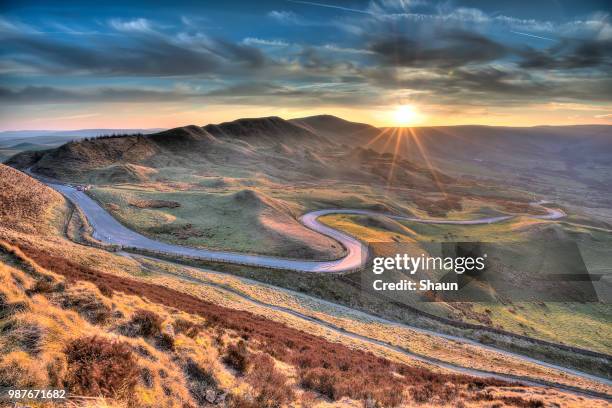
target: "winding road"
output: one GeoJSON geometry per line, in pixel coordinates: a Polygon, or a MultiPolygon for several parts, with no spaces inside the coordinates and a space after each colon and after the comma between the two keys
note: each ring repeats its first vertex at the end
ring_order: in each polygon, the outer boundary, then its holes
{"type": "MultiPolygon", "coordinates": [[[[306,227],[331,238],[342,244],[346,250],[346,255],[340,259],[328,261],[299,260],[277,257],[189,247],[162,242],[149,238],[130,229],[123,225],[84,192],[66,184],[46,183],[51,187],[60,192],[81,209],[94,231],[93,236],[103,243],[213,261],[310,273],[345,273],[361,269],[365,266],[368,256],[368,247],[357,239],[349,235],[318,222],[319,217],[330,214],[340,214],[384,216],[397,220],[433,224],[471,225],[496,223],[506,221],[515,217],[510,215],[467,220],[455,220],[427,219],[382,213],[367,210],[347,209],[328,209],[313,211],[302,216],[300,220],[306,227]]],[[[548,212],[545,216],[528,216],[535,219],[551,220],[564,217],[565,213],[561,210],[542,207],[548,212]]],[[[532,204],[541,206],[543,202],[532,204]]]]}
{"type": "MultiPolygon", "coordinates": [[[[368,247],[355,238],[318,222],[319,217],[330,214],[345,214],[383,216],[398,220],[434,224],[475,225],[502,222],[514,218],[514,216],[503,216],[483,218],[472,220],[452,220],[424,219],[356,209],[329,209],[313,211],[302,216],[300,220],[306,227],[336,240],[346,247],[347,253],[343,258],[332,261],[311,261],[201,249],[165,243],[148,238],[122,225],[96,202],[86,194],[69,185],[46,182],[46,184],[61,193],[81,209],[93,229],[93,237],[104,243],[217,261],[312,273],[317,272],[342,273],[358,269],[364,266],[368,256],[368,247]]],[[[415,359],[449,369],[477,376],[498,378],[538,386],[548,386],[578,394],[608,398],[607,394],[531,378],[497,373],[460,366],[415,353],[386,342],[347,331],[328,322],[282,307],[261,302],[227,287],[222,287],[242,296],[245,300],[322,325],[326,328],[359,340],[385,347],[410,356],[415,359]]],[[[490,346],[484,346],[494,352],[498,353],[607,385],[612,384],[610,380],[500,349],[490,346]]],[[[427,334],[482,347],[480,343],[460,337],[435,332],[409,325],[393,323],[427,334]]],[[[564,217],[565,213],[561,210],[542,207],[548,212],[544,216],[529,216],[530,218],[552,220],[564,217]]],[[[175,276],[202,284],[212,284],[198,279],[181,276],[175,276]]],[[[541,206],[546,202],[537,202],[533,206],[541,206]]],[[[389,324],[393,322],[380,319],[389,324]]]]}

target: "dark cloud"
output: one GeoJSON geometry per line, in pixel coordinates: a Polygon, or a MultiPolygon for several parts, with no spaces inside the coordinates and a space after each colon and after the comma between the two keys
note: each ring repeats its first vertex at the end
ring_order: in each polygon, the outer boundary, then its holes
{"type": "Polygon", "coordinates": [[[557,44],[549,48],[543,50],[525,49],[518,52],[522,58],[520,66],[524,68],[545,69],[559,69],[612,68],[612,40],[600,40],[594,39],[576,40],[564,39],[557,44]]]}
{"type": "Polygon", "coordinates": [[[258,48],[242,44],[236,44],[222,39],[206,41],[206,46],[189,42],[180,42],[155,32],[134,32],[126,36],[119,32],[116,37],[92,38],[88,44],[77,45],[64,42],[37,33],[4,35],[0,41],[4,49],[5,58],[34,67],[40,71],[55,74],[88,73],[95,75],[156,76],[175,76],[198,75],[244,69],[257,69],[265,66],[267,60],[265,56],[258,48]]]}
{"type": "Polygon", "coordinates": [[[562,74],[551,74],[545,75],[514,67],[499,68],[488,66],[482,67],[466,67],[450,70],[431,70],[426,78],[417,75],[407,77],[398,74],[394,68],[370,71],[366,74],[372,85],[387,89],[409,89],[423,92],[419,98],[436,103],[485,106],[492,105],[502,106],[519,105],[553,100],[570,101],[584,100],[606,102],[612,101],[612,78],[603,74],[582,78],[574,78],[568,82],[568,77],[562,74]]]}
{"type": "Polygon", "coordinates": [[[304,106],[305,104],[330,105],[338,104],[365,105],[377,102],[378,95],[370,89],[361,89],[361,87],[348,88],[343,90],[312,87],[300,88],[272,82],[243,82],[236,84],[220,87],[213,90],[204,91],[171,89],[167,90],[146,90],[135,88],[117,88],[101,87],[80,89],[40,86],[29,86],[18,89],[0,87],[0,104],[9,105],[87,103],[137,102],[141,103],[179,101],[202,102],[219,104],[228,103],[273,106],[304,106]]]}
{"type": "Polygon", "coordinates": [[[226,59],[232,61],[237,61],[245,64],[250,68],[261,68],[266,64],[267,58],[260,49],[250,46],[242,44],[237,44],[221,39],[215,41],[216,46],[215,50],[226,59]]]}
{"type": "Polygon", "coordinates": [[[0,102],[9,105],[38,104],[77,103],[106,102],[155,102],[164,101],[183,100],[200,96],[196,94],[173,91],[163,91],[147,90],[131,88],[110,88],[106,87],[98,88],[92,88],[84,90],[43,86],[28,86],[18,89],[13,89],[0,87],[0,102]]]}
{"type": "Polygon", "coordinates": [[[489,62],[504,57],[508,52],[507,47],[478,34],[462,30],[453,30],[440,33],[436,38],[429,38],[425,40],[421,38],[412,38],[404,34],[391,34],[384,36],[380,36],[370,42],[369,49],[374,52],[385,65],[415,67],[442,67],[447,68],[463,66],[467,64],[489,62]]]}

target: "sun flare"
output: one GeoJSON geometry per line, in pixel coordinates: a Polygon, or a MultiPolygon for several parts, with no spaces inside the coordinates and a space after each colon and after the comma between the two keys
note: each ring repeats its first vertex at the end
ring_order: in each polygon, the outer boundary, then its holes
{"type": "Polygon", "coordinates": [[[415,107],[411,105],[398,105],[393,113],[394,122],[398,125],[404,126],[413,124],[418,121],[418,113],[415,107]]]}

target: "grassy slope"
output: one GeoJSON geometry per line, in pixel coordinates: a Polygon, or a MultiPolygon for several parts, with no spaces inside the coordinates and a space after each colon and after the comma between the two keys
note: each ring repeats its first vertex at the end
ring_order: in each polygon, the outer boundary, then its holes
{"type": "MultiPolygon", "coordinates": [[[[475,388],[469,385],[471,380],[460,376],[445,379],[409,366],[393,357],[391,364],[367,353],[343,345],[332,343],[251,314],[217,306],[171,288],[181,286],[170,280],[168,289],[157,285],[140,285],[126,276],[143,276],[142,264],[98,249],[76,245],[61,237],[63,223],[48,214],[65,211],[65,203],[61,197],[46,204],[36,203],[41,196],[28,194],[38,183],[23,174],[14,176],[25,188],[13,199],[37,209],[32,218],[50,227],[34,232],[22,232],[28,224],[0,228],[0,237],[3,241],[0,270],[3,311],[0,321],[4,333],[0,341],[0,380],[9,386],[24,387],[74,386],[74,382],[96,371],[90,366],[79,374],[65,347],[75,338],[90,343],[92,334],[126,344],[134,361],[130,376],[136,374],[133,391],[123,395],[105,391],[101,395],[110,395],[109,406],[183,406],[205,397],[205,391],[211,390],[217,395],[225,393],[256,402],[257,407],[269,406],[266,397],[276,401],[291,394],[296,401],[307,399],[310,406],[328,406],[324,397],[304,391],[303,387],[326,394],[335,400],[347,395],[362,398],[365,392],[375,395],[397,395],[398,386],[406,384],[406,401],[416,400],[426,391],[426,399],[437,406],[450,405],[463,401],[467,407],[481,406],[483,392],[494,394],[493,401],[527,404],[530,398],[543,398],[530,390],[520,394],[503,387],[488,386],[475,388]],[[237,336],[249,339],[245,358],[254,360],[243,376],[227,366],[222,356],[227,355],[229,346],[238,340],[237,336]],[[139,309],[151,310],[160,320],[160,330],[170,336],[173,346],[160,342],[158,335],[145,333],[134,317],[139,309]],[[261,354],[274,353],[271,366],[265,373],[256,371],[261,354]],[[318,352],[307,368],[298,369],[297,364],[311,347],[318,352]],[[336,364],[349,364],[350,377],[332,373],[336,364]],[[332,389],[322,388],[317,377],[329,371],[332,389]],[[180,330],[182,318],[198,329],[193,335],[180,330]],[[449,380],[460,387],[453,391],[441,385],[449,380]],[[310,342],[308,348],[292,348],[302,341],[310,342]],[[315,371],[324,360],[333,367],[315,371]],[[260,378],[273,372],[278,373],[264,382],[260,378]],[[430,389],[427,378],[439,378],[430,389]],[[25,249],[26,254],[14,247],[14,243],[25,249]],[[361,371],[365,360],[369,369],[361,371]],[[96,286],[80,280],[92,280],[96,286]]],[[[546,400],[578,402],[575,398],[556,393],[545,396],[546,400]]],[[[100,396],[98,388],[79,388],[79,394],[100,396]]],[[[91,379],[90,385],[110,377],[91,379]]],[[[83,405],[97,405],[100,401],[87,401],[83,405]]],[[[105,360],[94,360],[94,364],[106,364],[105,360]]],[[[48,189],[42,188],[41,193],[50,193],[48,189]]]]}
{"type": "MultiPolygon", "coordinates": [[[[474,303],[469,307],[479,314],[485,313],[490,317],[492,326],[500,327],[506,330],[552,341],[599,351],[610,354],[612,347],[608,333],[612,320],[612,305],[600,303],[588,303],[584,304],[564,302],[560,303],[555,302],[547,303],[543,307],[533,303],[515,302],[511,304],[493,303],[474,303]]],[[[488,242],[498,240],[522,242],[529,237],[533,245],[537,245],[540,240],[525,233],[527,227],[543,223],[537,221],[521,220],[499,224],[478,226],[453,226],[429,225],[414,223],[404,223],[405,231],[390,232],[387,228],[375,228],[363,225],[368,223],[362,216],[329,215],[320,219],[326,224],[348,232],[369,242],[412,241],[468,240],[488,242]]],[[[448,304],[435,302],[420,302],[415,298],[412,305],[441,316],[455,318],[474,323],[483,324],[475,316],[461,308],[455,308],[452,303],[448,304]]]]}
{"type": "Polygon", "coordinates": [[[303,227],[291,214],[298,213],[298,205],[272,198],[257,188],[235,189],[226,189],[214,191],[207,189],[191,189],[187,191],[159,191],[152,188],[126,187],[96,188],[90,194],[100,202],[120,221],[131,228],[158,239],[183,245],[196,246],[243,252],[251,252],[298,258],[333,259],[341,256],[343,251],[340,245],[303,227]],[[179,203],[179,208],[139,208],[130,204],[137,200],[164,200],[179,203]]]}

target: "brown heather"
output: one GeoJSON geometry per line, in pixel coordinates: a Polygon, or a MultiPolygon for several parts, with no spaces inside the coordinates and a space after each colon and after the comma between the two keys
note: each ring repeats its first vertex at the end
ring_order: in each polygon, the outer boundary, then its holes
{"type": "Polygon", "coordinates": [[[73,340],[65,348],[68,366],[68,374],[65,381],[72,394],[90,396],[99,396],[123,399],[129,399],[133,393],[139,377],[138,367],[130,346],[126,343],[106,339],[100,337],[92,336],[73,340]]]}
{"type": "MultiPolygon", "coordinates": [[[[264,318],[246,311],[229,309],[169,288],[104,273],[69,260],[42,251],[32,247],[23,247],[23,252],[45,268],[63,274],[68,281],[87,280],[97,284],[104,284],[113,290],[146,298],[151,302],[171,307],[204,317],[209,326],[231,331],[240,337],[249,339],[249,348],[263,352],[298,369],[300,385],[307,390],[315,391],[335,400],[345,397],[361,400],[370,399],[381,402],[382,406],[395,406],[405,398],[397,391],[410,387],[417,387],[424,384],[431,384],[431,395],[448,394],[444,384],[451,383],[461,386],[473,385],[477,387],[509,385],[504,381],[493,379],[481,379],[459,374],[440,374],[424,368],[395,363],[365,351],[352,349],[344,345],[327,341],[321,338],[264,318]]],[[[238,363],[232,350],[231,364],[238,363]]]]}

